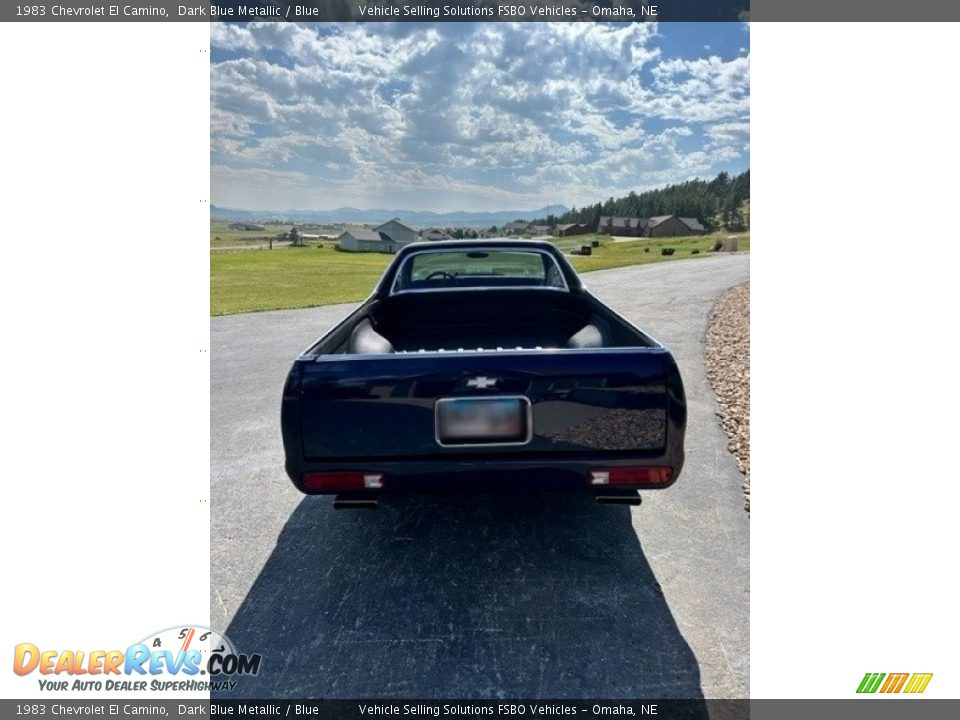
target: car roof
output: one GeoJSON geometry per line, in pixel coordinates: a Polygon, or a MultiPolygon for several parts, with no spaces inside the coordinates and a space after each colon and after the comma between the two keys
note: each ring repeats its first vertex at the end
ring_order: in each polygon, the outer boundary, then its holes
{"type": "Polygon", "coordinates": [[[416,242],[405,245],[398,251],[398,255],[430,249],[439,249],[468,250],[472,248],[522,249],[557,253],[558,251],[555,245],[549,241],[535,240],[523,240],[504,238],[493,238],[489,239],[472,239],[416,242]]]}

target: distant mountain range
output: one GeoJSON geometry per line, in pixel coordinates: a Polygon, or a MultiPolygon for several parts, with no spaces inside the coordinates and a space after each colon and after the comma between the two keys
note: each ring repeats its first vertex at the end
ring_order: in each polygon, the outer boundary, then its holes
{"type": "Polygon", "coordinates": [[[568,208],[561,205],[553,205],[531,210],[511,210],[488,212],[459,211],[440,213],[424,211],[373,209],[362,209],[343,207],[330,210],[305,210],[257,211],[222,207],[211,205],[211,219],[257,222],[279,221],[292,223],[325,225],[334,224],[379,224],[396,217],[407,224],[422,227],[474,226],[479,227],[499,226],[515,220],[529,220],[567,213],[568,208]]]}

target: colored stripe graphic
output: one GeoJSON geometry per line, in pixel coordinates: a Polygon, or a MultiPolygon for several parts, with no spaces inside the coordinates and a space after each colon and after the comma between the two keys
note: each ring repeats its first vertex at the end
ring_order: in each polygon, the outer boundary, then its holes
{"type": "Polygon", "coordinates": [[[885,678],[885,673],[866,673],[857,690],[857,693],[875,693],[879,687],[881,682],[885,678]]]}
{"type": "Polygon", "coordinates": [[[932,673],[917,673],[913,674],[904,691],[906,693],[923,693],[932,678],[932,673]]]}
{"type": "Polygon", "coordinates": [[[880,690],[881,693],[899,693],[907,680],[909,673],[894,673],[889,675],[880,690]]]}
{"type": "Polygon", "coordinates": [[[862,694],[869,694],[879,692],[885,694],[907,693],[912,694],[923,693],[932,678],[933,673],[892,673],[888,675],[881,673],[871,673],[867,672],[855,692],[862,694]]]}

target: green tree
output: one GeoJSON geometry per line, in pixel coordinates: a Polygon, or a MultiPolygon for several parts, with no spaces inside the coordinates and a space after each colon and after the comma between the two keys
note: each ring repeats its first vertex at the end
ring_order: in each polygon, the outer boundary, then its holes
{"type": "MultiPolygon", "coordinates": [[[[721,223],[747,224],[742,207],[750,198],[749,170],[732,177],[727,172],[721,172],[712,180],[696,179],[640,193],[633,191],[620,198],[609,197],[605,202],[574,208],[561,215],[548,218],[550,224],[583,223],[595,228],[601,215],[635,217],[649,217],[673,214],[700,219],[706,227],[711,228],[721,223]]],[[[544,219],[533,219],[533,224],[544,224],[544,219]]]]}

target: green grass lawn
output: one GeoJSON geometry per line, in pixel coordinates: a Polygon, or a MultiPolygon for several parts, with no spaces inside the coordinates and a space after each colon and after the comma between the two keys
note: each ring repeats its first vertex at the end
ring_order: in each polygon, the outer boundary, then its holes
{"type": "MultiPolygon", "coordinates": [[[[349,253],[336,251],[329,242],[321,248],[311,247],[301,248],[281,247],[270,250],[211,251],[211,314],[220,315],[276,309],[299,308],[364,300],[370,294],[392,256],[378,253],[349,253]]],[[[727,237],[723,234],[686,238],[639,239],[617,243],[604,236],[589,235],[558,239],[556,245],[566,252],[598,238],[601,244],[589,257],[573,256],[569,258],[578,272],[582,272],[672,260],[708,257],[717,238],[727,237]],[[673,256],[663,256],[660,250],[665,247],[676,248],[673,256]]],[[[749,235],[740,235],[739,250],[749,252],[749,235]]]]}
{"type": "MultiPolygon", "coordinates": [[[[633,265],[709,256],[716,241],[728,237],[728,232],[714,235],[679,238],[642,238],[621,242],[616,242],[605,236],[589,235],[572,238],[562,238],[556,243],[563,249],[576,248],[597,238],[600,242],[602,247],[594,248],[592,256],[573,256],[569,258],[578,273],[633,265]],[[662,255],[662,248],[674,248],[674,254],[669,256],[662,255]]],[[[750,241],[749,235],[739,235],[739,251],[749,251],[750,241]]]]}
{"type": "Polygon", "coordinates": [[[220,251],[211,253],[211,314],[220,315],[263,310],[317,306],[363,300],[369,295],[392,256],[378,253],[350,253],[335,251],[329,244],[321,248],[311,247],[300,248],[286,247],[264,250],[220,251]]]}

